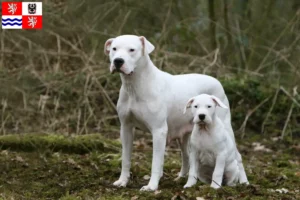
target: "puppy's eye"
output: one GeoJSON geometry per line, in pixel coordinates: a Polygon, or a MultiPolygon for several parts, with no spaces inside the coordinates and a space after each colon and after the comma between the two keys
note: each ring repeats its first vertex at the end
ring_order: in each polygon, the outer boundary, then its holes
{"type": "Polygon", "coordinates": [[[135,51],[135,49],[131,49],[128,51],[133,52],[135,51]]]}
{"type": "Polygon", "coordinates": [[[116,51],[116,48],[114,46],[113,51],[116,51]]]}
{"type": "Polygon", "coordinates": [[[206,106],[209,108],[211,108],[211,106],[206,106]]]}
{"type": "Polygon", "coordinates": [[[199,106],[196,105],[193,107],[197,108],[199,106]]]}

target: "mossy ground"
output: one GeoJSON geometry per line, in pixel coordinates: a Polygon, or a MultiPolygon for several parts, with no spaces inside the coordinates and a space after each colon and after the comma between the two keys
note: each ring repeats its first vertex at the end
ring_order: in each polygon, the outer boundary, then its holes
{"type": "Polygon", "coordinates": [[[259,136],[238,141],[240,151],[243,156],[248,177],[251,184],[247,186],[241,185],[234,187],[224,187],[218,190],[211,189],[208,185],[199,183],[192,189],[183,189],[186,180],[174,181],[180,168],[180,152],[172,148],[167,151],[165,158],[164,174],[157,192],[139,192],[140,188],[147,183],[147,175],[150,175],[151,157],[151,145],[142,142],[136,143],[132,163],[132,175],[131,180],[127,188],[114,188],[111,183],[118,178],[120,171],[120,144],[114,140],[108,140],[96,135],[86,136],[81,136],[72,139],[60,136],[46,135],[33,137],[29,135],[21,138],[17,136],[8,136],[0,137],[1,148],[0,161],[0,199],[121,199],[195,199],[199,197],[206,199],[300,199],[300,193],[299,146],[295,140],[291,141],[273,140],[259,136]],[[259,142],[272,152],[260,151],[254,151],[253,142],[259,142]],[[70,150],[69,140],[74,141],[72,149],[76,149],[73,154],[70,150]],[[288,189],[287,193],[281,193],[274,190],[284,188],[288,189]],[[106,143],[111,147],[103,148],[102,144],[106,143]],[[39,141],[44,145],[28,145],[35,144],[39,141]],[[17,143],[22,148],[15,148],[17,143]]]}

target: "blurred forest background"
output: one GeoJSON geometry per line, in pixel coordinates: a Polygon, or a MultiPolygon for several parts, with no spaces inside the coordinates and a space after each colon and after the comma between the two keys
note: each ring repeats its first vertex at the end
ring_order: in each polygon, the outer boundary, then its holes
{"type": "Polygon", "coordinates": [[[201,199],[283,199],[288,200],[300,199],[299,185],[300,119],[300,96],[297,90],[300,78],[300,0],[108,0],[43,0],[43,30],[1,30],[0,37],[0,199],[112,199],[116,200],[131,199],[170,199],[174,200],[201,199]],[[121,83],[119,74],[109,74],[109,59],[104,54],[104,43],[108,39],[122,34],[130,34],[143,35],[155,45],[156,49],[150,56],[157,67],[172,74],[201,73],[216,77],[222,82],[231,105],[232,122],[240,151],[250,184],[233,187],[224,187],[220,190],[212,190],[208,184],[199,183],[196,187],[186,190],[182,188],[186,181],[173,182],[180,170],[180,153],[175,142],[168,146],[165,153],[164,172],[158,191],[151,193],[140,193],[139,189],[149,181],[152,152],[152,144],[151,135],[137,130],[132,162],[130,182],[127,188],[116,188],[111,185],[120,176],[121,156],[121,145],[119,141],[119,122],[116,110],[116,104],[121,83]]]}
{"type": "Polygon", "coordinates": [[[0,134],[37,132],[43,133],[83,134],[99,132],[106,133],[118,133],[119,122],[116,113],[115,107],[120,86],[120,79],[118,74],[109,74],[109,61],[103,52],[103,45],[107,39],[122,34],[133,34],[146,36],[157,48],[151,56],[157,67],[173,74],[190,73],[204,73],[218,78],[223,83],[231,104],[234,128],[244,136],[246,130],[257,133],[266,133],[278,135],[299,136],[300,120],[299,112],[300,98],[296,87],[299,83],[300,73],[299,69],[300,59],[300,0],[187,0],[142,1],[126,0],[115,1],[111,0],[44,0],[43,5],[43,29],[34,31],[22,30],[1,30],[0,41],[0,93],[1,103],[0,134]]]}

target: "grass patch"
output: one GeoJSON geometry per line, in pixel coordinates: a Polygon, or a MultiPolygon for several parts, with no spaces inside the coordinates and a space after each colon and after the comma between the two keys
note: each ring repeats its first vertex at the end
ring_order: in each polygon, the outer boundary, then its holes
{"type": "Polygon", "coordinates": [[[6,150],[2,150],[0,156],[0,195],[4,199],[99,199],[193,199],[200,197],[207,199],[295,199],[300,198],[299,186],[300,182],[299,155],[293,149],[298,142],[291,143],[287,142],[266,140],[260,136],[260,143],[273,152],[254,151],[251,138],[238,142],[248,177],[251,185],[247,186],[227,187],[217,190],[212,189],[207,185],[200,183],[190,189],[183,189],[186,179],[174,182],[176,175],[180,169],[180,153],[175,151],[167,151],[165,158],[164,174],[157,192],[140,192],[139,189],[149,181],[143,176],[150,175],[152,152],[148,150],[135,148],[132,160],[132,174],[130,182],[127,188],[116,188],[111,185],[118,177],[120,173],[121,157],[119,152],[103,148],[91,148],[83,154],[86,148],[81,149],[80,141],[103,142],[113,144],[116,149],[120,150],[120,145],[113,140],[103,140],[100,135],[80,136],[72,139],[52,135],[46,136],[27,137],[26,142],[35,144],[38,139],[46,144],[57,143],[64,140],[74,140],[73,146],[78,145],[77,149],[71,154],[68,142],[64,142],[59,151],[48,148],[37,148],[26,151],[22,149],[8,148],[12,144],[17,144],[11,142],[13,137],[17,138],[18,144],[24,143],[24,139],[14,136],[6,136],[6,140],[1,137],[2,145],[6,144],[6,150]],[[275,190],[283,188],[287,189],[288,193],[281,193],[275,190]],[[279,148],[273,148],[280,143],[284,145],[279,148]],[[57,138],[52,140],[50,137],[57,138]]]}

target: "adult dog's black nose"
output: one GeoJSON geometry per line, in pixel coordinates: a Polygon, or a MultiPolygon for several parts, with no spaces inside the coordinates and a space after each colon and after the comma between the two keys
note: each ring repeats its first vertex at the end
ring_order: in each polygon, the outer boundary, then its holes
{"type": "Polygon", "coordinates": [[[117,58],[115,59],[114,60],[114,64],[117,69],[120,69],[123,64],[124,64],[124,60],[121,58],[117,58]]]}
{"type": "Polygon", "coordinates": [[[203,121],[205,118],[205,114],[199,114],[199,119],[203,121]]]}

